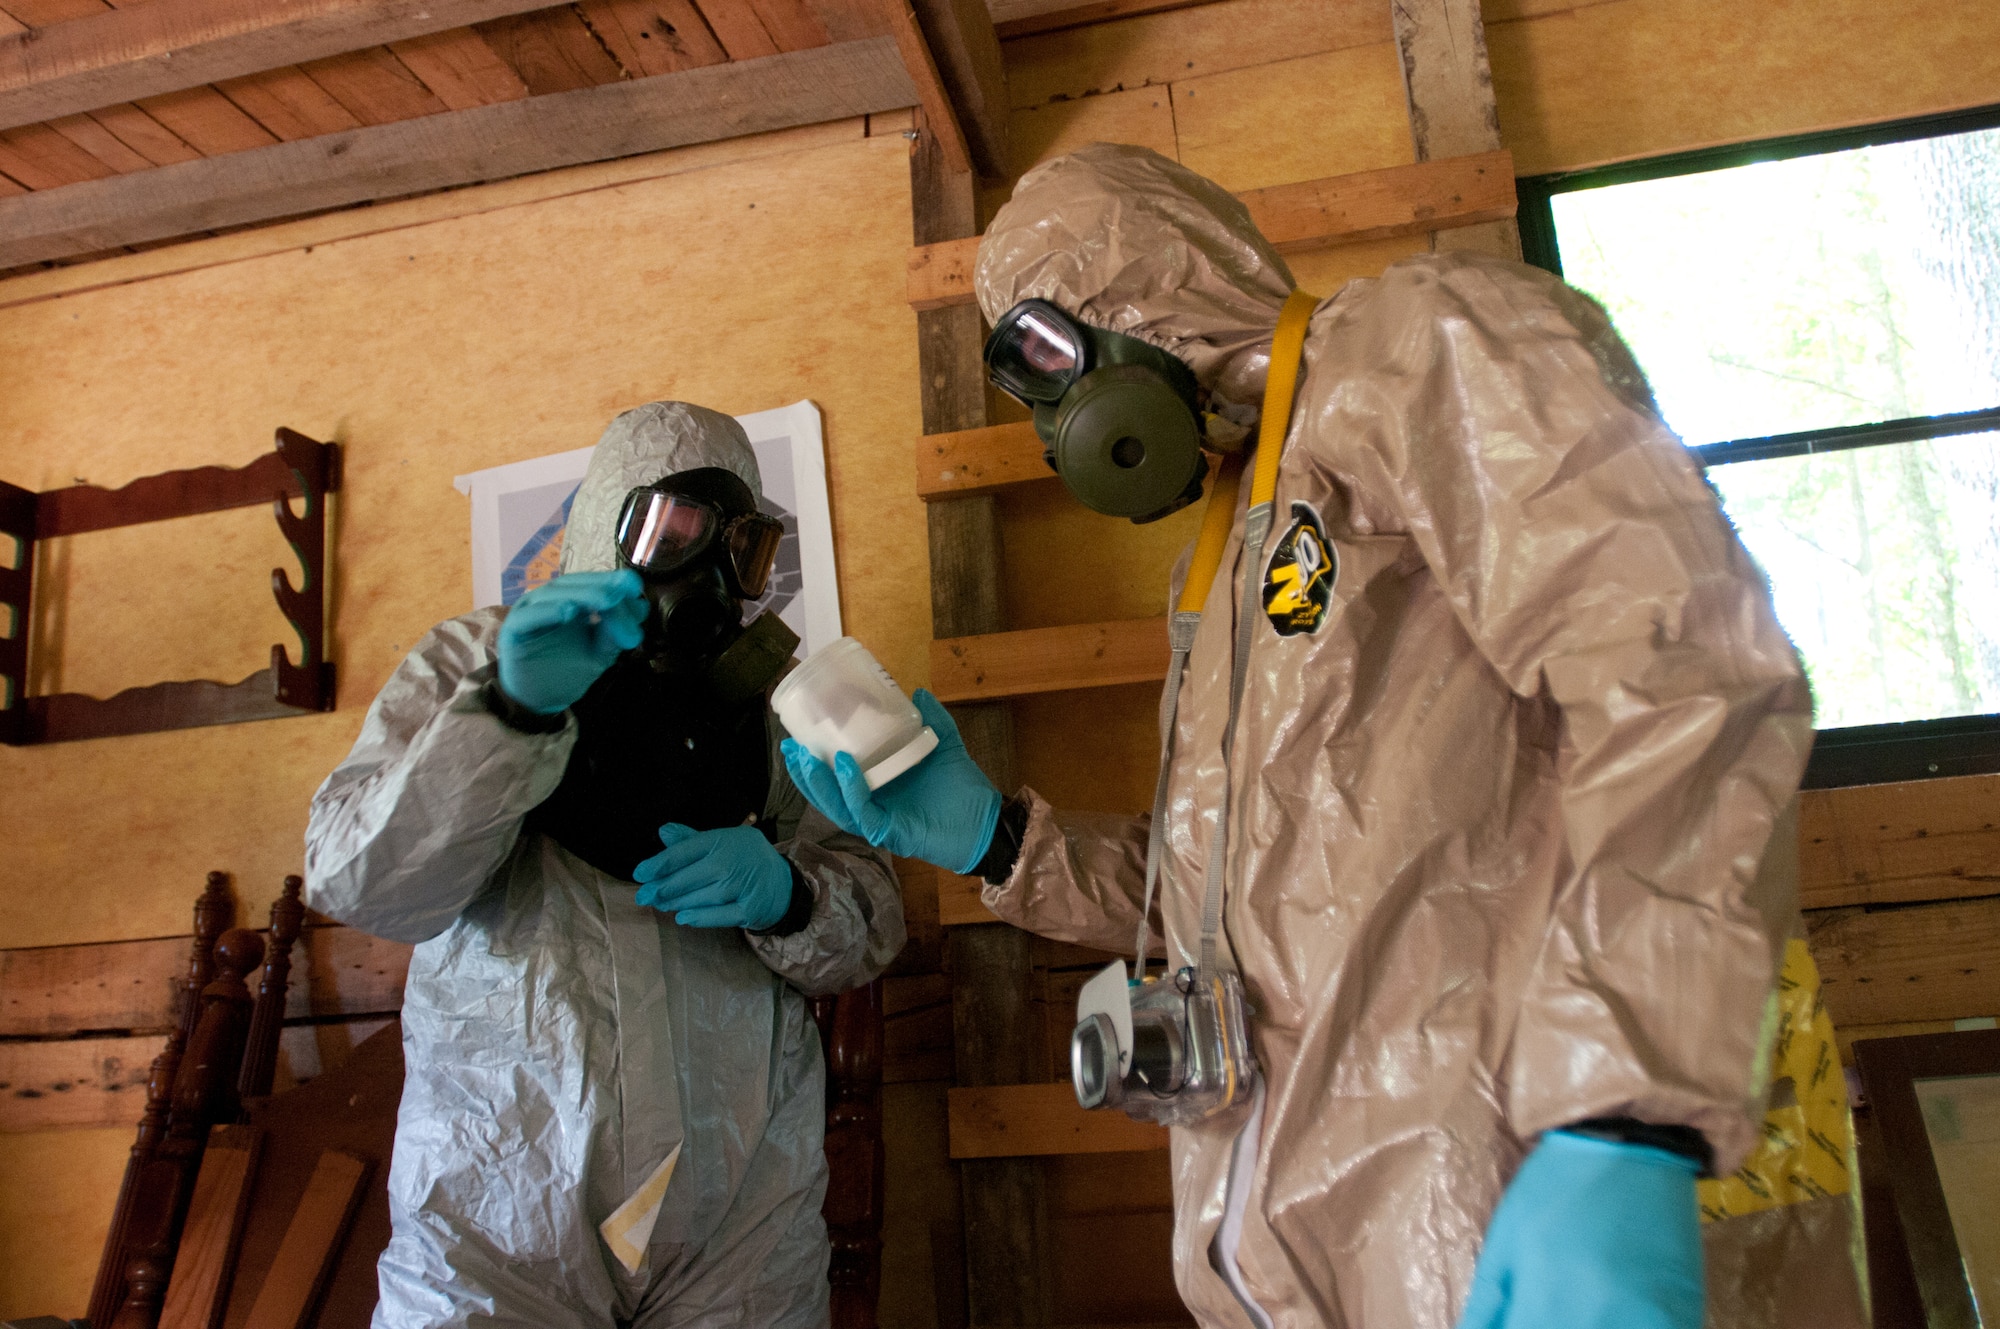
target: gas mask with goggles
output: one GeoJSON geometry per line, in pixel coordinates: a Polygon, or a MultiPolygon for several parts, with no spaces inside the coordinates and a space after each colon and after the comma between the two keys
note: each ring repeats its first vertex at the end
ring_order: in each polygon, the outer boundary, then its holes
{"type": "Polygon", "coordinates": [[[1178,358],[1136,338],[1087,326],[1048,301],[1031,298],[1016,305],[998,321],[984,346],[984,357],[991,383],[1032,409],[1034,428],[1046,446],[1045,459],[1084,506],[1143,524],[1165,516],[1198,499],[1208,467],[1202,449],[1231,450],[1243,439],[1243,428],[1202,410],[1204,394],[1191,370],[1178,358]]]}
{"type": "Polygon", "coordinates": [[[740,604],[763,596],[784,531],[779,520],[759,512],[749,485],[727,468],[703,467],[675,474],[628,492],[615,530],[619,562],[640,575],[650,607],[639,652],[660,673],[705,679],[722,701],[739,701],[765,688],[790,659],[800,640],[774,613],[766,612],[745,627],[740,604]]]}

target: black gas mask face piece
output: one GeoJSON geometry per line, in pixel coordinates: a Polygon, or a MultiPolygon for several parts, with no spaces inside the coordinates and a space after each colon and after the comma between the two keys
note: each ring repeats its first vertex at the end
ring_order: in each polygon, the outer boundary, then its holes
{"type": "Polygon", "coordinates": [[[741,624],[742,602],[763,595],[782,535],[781,523],[759,512],[748,484],[725,468],[705,467],[675,474],[628,492],[616,529],[619,562],[640,574],[651,607],[639,651],[657,673],[706,678],[724,699],[733,700],[763,689],[789,659],[799,640],[774,614],[764,613],[747,628],[741,624]]]}
{"type": "Polygon", "coordinates": [[[1078,499],[1093,510],[1143,523],[1162,518],[1199,498],[1206,473],[1200,388],[1194,374],[1176,357],[1138,339],[1089,327],[1048,301],[1033,299],[1021,302],[999,320],[985,344],[984,356],[991,382],[1033,410],[1035,429],[1047,447],[1044,457],[1078,499]]]}

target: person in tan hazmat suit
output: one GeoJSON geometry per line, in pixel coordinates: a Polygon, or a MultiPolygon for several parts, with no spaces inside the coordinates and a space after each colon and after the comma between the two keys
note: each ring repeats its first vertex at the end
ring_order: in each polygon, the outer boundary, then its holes
{"type": "MultiPolygon", "coordinates": [[[[1481,255],[1411,257],[1311,308],[1294,407],[1282,417],[1269,543],[1244,600],[1246,512],[1240,499],[1181,677],[1163,700],[1162,816],[1059,815],[1030,790],[1004,801],[972,764],[935,699],[917,698],[945,742],[908,776],[871,793],[844,754],[831,770],[788,742],[793,779],[832,820],[878,845],[985,878],[984,902],[1002,919],[1045,936],[1116,952],[1139,931],[1150,836],[1158,836],[1161,901],[1149,942],[1173,970],[1197,966],[1210,851],[1222,811],[1228,818],[1218,963],[1241,975],[1259,1083],[1237,1106],[1171,1132],[1180,1292],[1203,1326],[1380,1329],[1623,1329],[1866,1324],[1856,1266],[1845,1096],[1809,956],[1796,939],[1794,798],[1811,741],[1810,694],[1762,579],[1600,308],[1543,271],[1481,255]],[[1773,1064],[1789,1083],[1762,1122],[1773,1064]],[[1230,729],[1232,663],[1243,666],[1240,709],[1230,729]]],[[[1293,277],[1238,201],[1218,186],[1144,149],[1097,144],[1029,172],[984,235],[975,284],[998,341],[1027,301],[1049,302],[1027,369],[1067,366],[1064,343],[1134,338],[1192,370],[1213,443],[1262,399],[1293,277]]]]}

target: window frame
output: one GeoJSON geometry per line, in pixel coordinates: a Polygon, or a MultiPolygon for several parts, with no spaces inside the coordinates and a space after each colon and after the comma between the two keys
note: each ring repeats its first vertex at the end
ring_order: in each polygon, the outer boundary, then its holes
{"type": "MultiPolygon", "coordinates": [[[[1518,220],[1525,261],[1559,276],[1563,275],[1552,204],[1554,195],[2000,127],[2000,104],[1948,113],[1714,147],[1517,180],[1518,220]]],[[[1819,730],[1802,788],[1828,788],[2000,772],[2000,712],[1819,730]]],[[[1981,410],[1729,440],[1690,448],[1703,467],[2000,431],[2000,403],[1981,410]]]]}

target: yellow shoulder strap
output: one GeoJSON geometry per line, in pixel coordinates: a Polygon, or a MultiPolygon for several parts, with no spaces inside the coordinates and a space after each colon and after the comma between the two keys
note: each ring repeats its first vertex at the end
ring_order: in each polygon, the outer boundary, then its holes
{"type": "MultiPolygon", "coordinates": [[[[1272,502],[1295,393],[1304,338],[1312,314],[1320,298],[1296,289],[1287,299],[1276,330],[1261,415],[1251,499],[1251,506],[1272,502]]],[[[1181,613],[1200,613],[1219,566],[1233,517],[1243,466],[1241,456],[1224,457],[1211,490],[1192,562],[1176,609],[1181,613]]]]}

